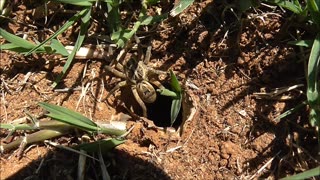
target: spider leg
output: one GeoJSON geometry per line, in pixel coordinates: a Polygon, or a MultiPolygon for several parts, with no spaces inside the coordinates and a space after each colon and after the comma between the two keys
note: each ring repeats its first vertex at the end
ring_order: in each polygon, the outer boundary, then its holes
{"type": "Polygon", "coordinates": [[[170,76],[170,73],[165,71],[155,69],[151,67],[146,66],[148,67],[147,68],[150,74],[159,75],[165,75],[170,76]]]}
{"type": "Polygon", "coordinates": [[[163,75],[170,76],[170,73],[169,72],[155,69],[149,66],[143,62],[141,61],[139,61],[138,64],[139,67],[136,69],[142,69],[147,70],[145,74],[146,74],[145,76],[159,75],[163,75]]]}
{"type": "Polygon", "coordinates": [[[145,104],[140,97],[138,93],[135,85],[133,85],[131,86],[132,92],[136,100],[142,109],[143,113],[143,117],[147,117],[147,109],[145,104]]]}
{"type": "Polygon", "coordinates": [[[110,66],[105,66],[104,68],[109,72],[110,72],[116,76],[123,79],[126,79],[126,75],[122,72],[110,66]]]}
{"type": "Polygon", "coordinates": [[[110,91],[109,92],[107,96],[106,96],[104,100],[107,100],[114,92],[122,87],[126,86],[127,85],[127,81],[122,81],[120,82],[110,91]]]}
{"type": "Polygon", "coordinates": [[[156,86],[160,89],[165,89],[165,87],[159,82],[161,81],[155,80],[149,80],[150,83],[156,86]]]}
{"type": "Polygon", "coordinates": [[[118,63],[114,66],[121,72],[122,72],[126,71],[124,70],[124,66],[122,64],[118,63]]]}
{"type": "Polygon", "coordinates": [[[149,46],[148,45],[145,56],[143,63],[144,61],[144,64],[148,64],[150,60],[151,56],[151,48],[153,47],[149,46]]]}

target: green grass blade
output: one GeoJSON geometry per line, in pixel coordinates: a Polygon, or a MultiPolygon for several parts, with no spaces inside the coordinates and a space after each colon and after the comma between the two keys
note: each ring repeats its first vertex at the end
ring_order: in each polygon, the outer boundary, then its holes
{"type": "Polygon", "coordinates": [[[291,180],[298,179],[296,180],[300,179],[302,180],[303,179],[308,179],[308,178],[320,176],[320,166],[317,167],[312,169],[311,169],[295,175],[286,177],[279,180],[291,180]]]}
{"type": "Polygon", "coordinates": [[[32,123],[24,124],[1,124],[0,122],[0,129],[17,130],[33,130],[44,129],[57,130],[65,128],[66,126],[70,126],[70,125],[57,121],[52,120],[50,121],[38,121],[37,124],[32,123]]]}
{"type": "Polygon", "coordinates": [[[161,2],[159,1],[161,0],[144,0],[144,3],[148,6],[149,5],[150,6],[155,5],[161,2]]]}
{"type": "MultiPolygon", "coordinates": [[[[65,126],[67,127],[62,127],[58,129],[54,130],[41,130],[37,132],[35,132],[26,136],[26,144],[31,144],[43,141],[49,139],[58,137],[69,133],[69,132],[72,128],[69,126],[65,126]]],[[[19,147],[23,140],[24,142],[24,137],[20,137],[20,138],[8,144],[0,145],[0,150],[1,152],[5,152],[15,148],[19,147]]]]}
{"type": "Polygon", "coordinates": [[[107,167],[103,158],[102,151],[100,151],[102,150],[98,151],[98,154],[100,166],[102,176],[102,180],[111,180],[111,178],[108,172],[107,167]]]}
{"type": "Polygon", "coordinates": [[[320,46],[320,32],[316,37],[313,44],[310,55],[309,59],[308,68],[308,90],[307,94],[309,102],[313,104],[314,103],[316,102],[316,99],[318,99],[318,89],[317,78],[319,66],[320,50],[319,52],[320,46]]]}
{"type": "Polygon", "coordinates": [[[97,125],[92,121],[86,117],[79,113],[60,106],[49,104],[44,102],[40,102],[39,105],[45,109],[50,113],[46,115],[52,118],[67,124],[89,131],[96,131],[96,133],[99,129],[97,125]]]}
{"type": "Polygon", "coordinates": [[[297,106],[286,111],[274,119],[275,122],[278,122],[283,118],[289,115],[291,115],[291,114],[296,112],[305,106],[307,103],[305,100],[304,102],[298,105],[297,106]]]}
{"type": "Polygon", "coordinates": [[[173,72],[174,71],[170,70],[171,80],[171,85],[174,91],[178,93],[181,93],[182,91],[182,89],[180,85],[178,80],[177,79],[177,78],[173,72]]]}
{"type": "Polygon", "coordinates": [[[52,122],[51,124],[49,120],[47,123],[41,122],[40,123],[40,129],[55,129],[64,125],[61,123],[67,123],[63,126],[68,126],[70,125],[90,132],[106,134],[120,136],[127,132],[125,131],[116,129],[100,127],[95,123],[86,117],[79,113],[60,106],[50,104],[43,102],[41,102],[38,104],[49,112],[48,116],[60,122],[58,123],[54,122],[56,121],[50,121],[52,122]]]}
{"type": "Polygon", "coordinates": [[[6,1],[2,0],[0,2],[0,13],[2,13],[2,11],[4,8],[6,1]]]}
{"type": "Polygon", "coordinates": [[[3,50],[7,50],[16,52],[21,53],[25,53],[29,51],[31,49],[28,49],[21,47],[18,45],[12,43],[9,43],[1,45],[0,49],[3,50]]]}
{"type": "Polygon", "coordinates": [[[249,0],[245,1],[236,1],[235,4],[236,8],[240,10],[243,13],[251,8],[258,8],[260,6],[261,2],[261,1],[252,0],[249,0]]]}
{"type": "Polygon", "coordinates": [[[305,47],[310,48],[312,47],[314,40],[299,40],[295,41],[289,41],[288,44],[293,45],[305,47]]]}
{"type": "Polygon", "coordinates": [[[172,102],[170,115],[171,121],[171,126],[172,126],[178,116],[179,113],[181,108],[182,98],[182,89],[177,78],[173,72],[174,71],[170,70],[171,80],[171,86],[174,92],[176,93],[177,97],[175,98],[173,98],[172,102]]]}
{"type": "Polygon", "coordinates": [[[173,8],[170,12],[170,15],[174,17],[175,16],[179,14],[194,2],[194,0],[180,0],[175,2],[178,2],[176,3],[175,4],[173,8]]]}
{"type": "Polygon", "coordinates": [[[111,37],[111,41],[112,40],[116,43],[118,47],[124,47],[125,43],[130,39],[131,39],[131,38],[138,29],[140,27],[141,23],[140,21],[136,21],[134,25],[132,30],[126,29],[121,29],[118,31],[113,33],[111,37]]]}
{"type": "Polygon", "coordinates": [[[182,96],[181,96],[177,99],[173,99],[172,102],[170,115],[171,121],[171,126],[173,125],[176,120],[177,116],[178,117],[181,107],[182,100],[182,96]]]}
{"type": "Polygon", "coordinates": [[[319,29],[320,27],[320,9],[319,11],[320,5],[320,0],[307,0],[307,3],[308,9],[310,12],[312,18],[315,24],[316,23],[318,26],[319,29]]]}
{"type": "Polygon", "coordinates": [[[76,53],[80,48],[83,42],[88,29],[89,24],[90,20],[91,12],[91,7],[89,7],[83,12],[85,12],[82,17],[81,16],[82,22],[80,28],[80,30],[76,43],[75,42],[74,48],[68,58],[65,65],[64,66],[62,71],[55,81],[52,86],[55,87],[61,80],[62,79],[69,68],[76,53]]]}
{"type": "MultiPolygon", "coordinates": [[[[22,48],[27,49],[31,49],[35,47],[36,47],[36,45],[24,39],[10,33],[9,33],[3,29],[1,27],[0,29],[0,35],[9,42],[10,42],[15,45],[22,48]]],[[[44,48],[41,48],[42,51],[44,51],[44,48]]]]}
{"type": "Polygon", "coordinates": [[[148,25],[153,24],[159,22],[160,22],[168,17],[168,15],[169,14],[165,13],[164,14],[152,16],[142,15],[144,16],[139,17],[139,21],[141,22],[141,25],[148,25]]]}
{"type": "Polygon", "coordinates": [[[292,2],[285,0],[264,0],[267,2],[272,3],[284,8],[289,10],[297,14],[302,14],[303,12],[303,11],[300,4],[298,6],[295,1],[295,3],[292,3],[292,2]]]}
{"type": "Polygon", "coordinates": [[[126,133],[126,131],[117,129],[108,128],[100,127],[99,131],[97,133],[107,134],[111,135],[120,136],[126,133]]]}
{"type": "Polygon", "coordinates": [[[168,89],[157,89],[157,91],[161,94],[159,95],[168,96],[174,98],[178,98],[178,94],[175,92],[168,89]]]}
{"type": "Polygon", "coordinates": [[[119,6],[119,0],[113,0],[111,3],[107,3],[107,7],[108,11],[107,13],[108,15],[107,19],[108,23],[108,27],[109,27],[112,33],[114,33],[120,30],[121,30],[121,20],[119,6]]]}
{"type": "Polygon", "coordinates": [[[26,55],[29,55],[34,52],[38,49],[43,47],[43,45],[50,41],[66,30],[72,25],[80,18],[84,15],[83,14],[87,13],[88,9],[85,9],[76,14],[65,23],[60,29],[47,39],[30,50],[26,55]]]}
{"type": "Polygon", "coordinates": [[[16,130],[32,130],[39,129],[35,126],[30,124],[4,124],[0,123],[0,129],[16,130]]]}
{"type": "Polygon", "coordinates": [[[80,121],[87,124],[94,126],[97,126],[97,124],[92,121],[88,118],[79,113],[68,109],[63,107],[47,103],[43,102],[40,102],[39,105],[44,108],[51,113],[55,113],[56,111],[57,115],[59,115],[61,114],[66,116],[71,119],[76,119],[76,121],[80,121]]]}
{"type": "Polygon", "coordinates": [[[318,74],[320,58],[320,34],[319,32],[314,41],[311,51],[308,64],[307,83],[307,98],[311,109],[309,119],[310,117],[310,123],[313,125],[317,124],[318,126],[320,123],[319,124],[320,115],[320,111],[319,107],[320,103],[319,89],[318,80],[318,74]]]}
{"type": "Polygon", "coordinates": [[[78,6],[92,6],[92,2],[94,2],[97,0],[55,0],[62,3],[75,5],[78,6]]]}
{"type": "Polygon", "coordinates": [[[154,23],[159,22],[166,18],[167,18],[167,14],[160,15],[154,16],[149,16],[145,15],[142,13],[140,13],[138,21],[134,23],[134,25],[132,29],[123,29],[120,27],[119,26],[116,32],[112,33],[111,40],[113,40],[118,46],[119,47],[124,47],[125,43],[134,35],[141,25],[149,25],[154,23]]]}
{"type": "Polygon", "coordinates": [[[55,53],[60,54],[64,56],[68,56],[69,54],[67,50],[65,48],[58,40],[54,39],[51,41],[51,46],[54,51],[55,49],[55,53]]]}
{"type": "Polygon", "coordinates": [[[105,152],[109,151],[113,148],[125,142],[124,140],[120,140],[113,138],[109,138],[111,139],[105,139],[101,140],[91,143],[86,143],[79,145],[75,147],[74,148],[78,150],[84,150],[84,151],[92,153],[93,152],[98,152],[101,148],[101,152],[105,152]]]}
{"type": "Polygon", "coordinates": [[[117,44],[118,47],[124,47],[125,43],[130,39],[133,34],[132,35],[131,30],[125,29],[121,29],[117,31],[113,33],[112,32],[111,39],[112,41],[117,44]]]}
{"type": "MultiPolygon", "coordinates": [[[[319,127],[319,123],[318,120],[320,116],[320,114],[319,110],[318,110],[315,108],[310,107],[309,118],[310,123],[313,127],[318,125],[319,127]]],[[[320,144],[320,140],[319,138],[319,142],[320,144]]],[[[319,135],[320,137],[320,134],[319,135]]]]}

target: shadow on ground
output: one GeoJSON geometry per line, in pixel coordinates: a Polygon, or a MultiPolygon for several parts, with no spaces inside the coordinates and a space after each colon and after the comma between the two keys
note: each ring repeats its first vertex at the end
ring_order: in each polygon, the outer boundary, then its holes
{"type": "MultiPolygon", "coordinates": [[[[8,180],[25,179],[77,179],[78,155],[74,153],[63,151],[65,150],[49,151],[45,156],[34,160],[25,167],[17,172],[13,175],[7,178],[8,180]]],[[[109,152],[104,155],[104,159],[111,179],[141,179],[139,180],[148,179],[160,179],[167,180],[171,179],[163,170],[156,166],[152,163],[136,157],[134,157],[121,150],[114,150],[109,152]]],[[[86,162],[85,175],[85,179],[102,179],[102,176],[99,162],[92,160],[89,157],[86,162]]]]}

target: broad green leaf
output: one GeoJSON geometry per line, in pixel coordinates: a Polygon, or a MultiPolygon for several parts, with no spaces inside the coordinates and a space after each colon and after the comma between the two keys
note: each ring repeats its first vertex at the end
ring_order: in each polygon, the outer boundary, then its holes
{"type": "Polygon", "coordinates": [[[38,49],[43,47],[43,45],[50,41],[66,30],[72,25],[80,18],[89,11],[87,10],[89,9],[84,9],[78,13],[68,20],[60,29],[47,39],[41,43],[37,45],[38,46],[32,48],[26,55],[29,55],[34,52],[38,49]]]}
{"type": "Polygon", "coordinates": [[[174,17],[175,16],[179,14],[194,2],[194,0],[177,0],[173,8],[170,12],[170,15],[174,17]]]}
{"type": "Polygon", "coordinates": [[[309,47],[311,48],[313,44],[314,40],[298,40],[296,41],[289,41],[288,44],[294,45],[298,46],[309,47]]]}
{"type": "Polygon", "coordinates": [[[119,140],[114,138],[110,139],[105,139],[90,143],[86,143],[79,145],[73,148],[80,150],[80,149],[85,151],[88,152],[92,153],[93,152],[98,152],[101,148],[101,152],[105,152],[109,151],[113,148],[125,142],[124,140],[119,140]]]}
{"type": "Polygon", "coordinates": [[[182,99],[182,97],[181,94],[179,98],[176,98],[172,100],[171,111],[170,115],[171,119],[171,126],[173,125],[176,120],[177,116],[178,117],[181,107],[182,99]]]}
{"type": "Polygon", "coordinates": [[[61,122],[69,124],[88,131],[98,131],[98,129],[97,124],[96,124],[92,121],[86,117],[79,113],[60,106],[49,104],[44,102],[40,102],[39,105],[45,109],[50,113],[46,115],[61,122]]]}
{"type": "Polygon", "coordinates": [[[319,177],[320,175],[320,166],[317,167],[309,170],[307,170],[301,173],[291,176],[286,177],[279,180],[293,180],[297,179],[295,180],[302,179],[300,180],[304,179],[308,179],[312,177],[319,177]]]}
{"type": "Polygon", "coordinates": [[[85,12],[81,17],[82,22],[80,27],[80,31],[78,37],[74,46],[74,48],[68,58],[65,65],[64,66],[62,71],[55,81],[52,86],[55,87],[61,80],[62,79],[69,68],[71,64],[73,59],[77,52],[80,48],[83,42],[88,29],[89,24],[90,20],[91,12],[91,7],[88,7],[85,12]]]}

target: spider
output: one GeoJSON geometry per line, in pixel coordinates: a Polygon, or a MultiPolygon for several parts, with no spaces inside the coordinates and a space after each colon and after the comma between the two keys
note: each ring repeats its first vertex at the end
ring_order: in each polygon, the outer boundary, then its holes
{"type": "Polygon", "coordinates": [[[158,88],[163,89],[164,87],[158,80],[154,79],[155,75],[166,74],[166,72],[154,69],[146,65],[149,61],[151,52],[151,47],[148,47],[144,61],[138,61],[133,58],[130,59],[122,65],[118,63],[113,67],[106,65],[105,69],[123,80],[116,85],[108,94],[105,99],[106,99],[115,92],[122,87],[129,86],[130,87],[135,99],[138,103],[141,108],[143,113],[143,117],[147,117],[147,109],[145,103],[152,103],[156,100],[157,96],[156,90],[155,90],[153,85],[157,86],[158,88]]]}

